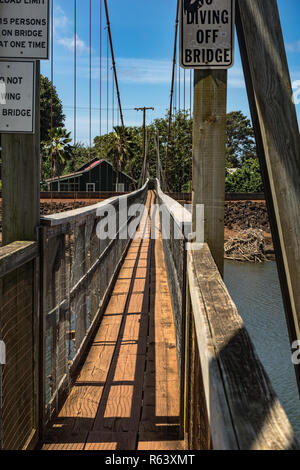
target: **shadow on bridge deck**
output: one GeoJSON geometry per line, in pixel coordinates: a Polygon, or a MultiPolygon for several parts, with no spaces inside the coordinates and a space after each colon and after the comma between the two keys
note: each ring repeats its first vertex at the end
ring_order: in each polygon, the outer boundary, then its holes
{"type": "MultiPolygon", "coordinates": [[[[68,397],[57,418],[52,422],[42,449],[46,450],[184,450],[184,442],[179,440],[180,408],[178,371],[174,323],[161,238],[155,240],[145,238],[133,240],[121,269],[110,300],[86,360],[68,397]]],[[[151,216],[144,214],[140,228],[146,236],[150,234],[151,216]]],[[[147,202],[149,208],[155,201],[155,194],[150,191],[147,202]]],[[[159,223],[159,214],[153,214],[157,228],[159,223]]]]}

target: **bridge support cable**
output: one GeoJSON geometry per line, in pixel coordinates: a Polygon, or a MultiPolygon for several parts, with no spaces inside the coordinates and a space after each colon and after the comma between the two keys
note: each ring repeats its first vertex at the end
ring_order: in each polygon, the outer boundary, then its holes
{"type": "Polygon", "coordinates": [[[121,122],[123,129],[125,128],[124,122],[124,118],[122,108],[120,94],[118,81],[117,72],[114,53],[112,38],[111,31],[109,14],[107,0],[104,0],[105,9],[107,22],[107,27],[108,35],[110,46],[112,62],[112,65],[114,73],[115,82],[118,101],[119,108],[120,112],[120,116],[121,122]]]}
{"type": "MultiPolygon", "coordinates": [[[[99,58],[99,113],[99,126],[100,148],[100,152],[99,159],[101,160],[103,157],[103,152],[102,129],[102,53],[103,47],[102,24],[102,0],[100,0],[99,5],[99,58]]],[[[99,165],[99,192],[101,189],[101,165],[99,165]]]]}
{"type": "Polygon", "coordinates": [[[172,114],[173,104],[174,86],[176,70],[177,43],[178,32],[179,18],[179,14],[180,0],[177,0],[176,14],[175,27],[175,31],[174,46],[173,57],[172,80],[171,85],[170,104],[169,113],[168,134],[166,147],[165,164],[165,185],[164,190],[167,191],[168,185],[168,162],[169,150],[169,146],[171,135],[172,114]]]}
{"type": "MultiPolygon", "coordinates": [[[[73,168],[74,172],[76,171],[77,151],[77,94],[77,0],[74,0],[74,105],[73,114],[74,112],[73,121],[73,127],[74,125],[73,134],[73,143],[74,147],[73,160],[73,168]]],[[[73,179],[74,203],[76,198],[76,178],[73,179]]]]}
{"type": "MultiPolygon", "coordinates": [[[[89,159],[91,162],[92,156],[92,0],[89,0],[89,159]]],[[[89,172],[89,183],[91,183],[91,172],[89,172]]]]}
{"type": "Polygon", "coordinates": [[[156,135],[154,135],[154,142],[157,154],[157,179],[159,180],[161,188],[162,187],[164,186],[164,175],[162,166],[161,162],[160,153],[159,138],[159,134],[158,131],[156,135]]]}
{"type": "Polygon", "coordinates": [[[135,108],[136,111],[142,111],[143,113],[143,163],[141,175],[139,181],[139,188],[143,186],[143,185],[146,181],[147,175],[147,165],[148,167],[147,159],[147,155],[148,151],[147,146],[146,117],[146,113],[149,109],[154,111],[154,107],[142,107],[140,108],[135,108]]]}
{"type": "MultiPolygon", "coordinates": [[[[51,140],[51,151],[50,149],[51,154],[50,158],[51,172],[51,178],[55,177],[54,176],[53,159],[53,119],[54,89],[53,90],[54,82],[54,0],[52,0],[51,3],[51,24],[50,47],[50,65],[51,87],[50,110],[50,124],[51,128],[50,132],[51,140]]],[[[51,202],[53,198],[52,184],[51,187],[51,202]]]]}
{"type": "MultiPolygon", "coordinates": [[[[107,24],[107,30],[110,47],[112,62],[113,71],[117,97],[120,116],[122,131],[123,143],[127,153],[128,150],[127,147],[126,132],[122,107],[119,86],[115,58],[112,38],[109,15],[108,4],[107,0],[104,0],[104,2],[107,24]]],[[[119,162],[118,165],[117,171],[119,171],[119,162]]]]}

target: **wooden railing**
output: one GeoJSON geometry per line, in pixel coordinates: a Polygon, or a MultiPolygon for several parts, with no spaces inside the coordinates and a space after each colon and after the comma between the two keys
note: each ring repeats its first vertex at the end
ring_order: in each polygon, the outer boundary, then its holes
{"type": "MultiPolygon", "coordinates": [[[[92,206],[42,218],[41,222],[42,274],[42,309],[45,335],[43,339],[44,361],[43,367],[44,385],[42,410],[45,414],[43,421],[44,425],[57,412],[65,396],[69,391],[78,366],[85,353],[86,348],[99,322],[109,296],[112,284],[117,274],[130,240],[119,235],[132,219],[127,213],[120,214],[120,209],[126,202],[128,206],[144,203],[147,194],[148,182],[143,188],[128,195],[113,198],[92,206]],[[115,210],[116,224],[112,229],[117,232],[113,239],[100,239],[98,231],[100,222],[106,221],[107,211],[115,210]]],[[[109,211],[107,220],[110,224],[115,219],[109,211]]]]}
{"type": "Polygon", "coordinates": [[[39,391],[38,359],[39,355],[39,283],[38,279],[39,269],[39,248],[36,242],[16,242],[7,246],[0,248],[0,340],[4,342],[6,351],[6,364],[0,367],[0,385],[0,419],[1,449],[11,450],[32,449],[36,444],[38,439],[39,421],[37,402],[39,391]]]}
{"type": "Polygon", "coordinates": [[[162,192],[159,182],[156,179],[156,187],[160,210],[160,216],[162,231],[162,237],[165,254],[165,258],[173,309],[177,346],[179,369],[182,373],[183,364],[182,359],[182,352],[184,325],[186,301],[186,251],[185,247],[187,240],[187,236],[191,231],[191,214],[172,198],[162,192]]]}
{"type": "Polygon", "coordinates": [[[108,199],[114,197],[122,196],[126,194],[131,194],[128,192],[109,192],[105,191],[97,192],[90,191],[80,192],[69,191],[69,192],[62,191],[58,192],[54,192],[47,191],[40,194],[41,199],[50,200],[63,199],[89,199],[93,200],[102,199],[108,199]]]}
{"type": "MultiPolygon", "coordinates": [[[[181,400],[184,417],[183,427],[188,443],[188,449],[195,450],[273,449],[275,450],[300,448],[290,423],[275,393],[268,377],[257,355],[250,337],[215,264],[209,248],[206,244],[188,244],[183,248],[186,238],[183,233],[178,252],[178,241],[172,240],[164,242],[165,256],[170,258],[169,263],[168,276],[170,289],[173,293],[178,289],[173,316],[182,318],[182,332],[177,334],[177,347],[180,353],[183,374],[182,381],[181,400]],[[186,290],[180,281],[186,279],[186,290]],[[185,255],[187,264],[181,266],[185,255]],[[187,251],[184,256],[182,250],[187,251]]],[[[186,215],[181,210],[179,204],[162,194],[158,185],[159,200],[163,211],[169,211],[177,228],[186,223],[186,215]]]]}

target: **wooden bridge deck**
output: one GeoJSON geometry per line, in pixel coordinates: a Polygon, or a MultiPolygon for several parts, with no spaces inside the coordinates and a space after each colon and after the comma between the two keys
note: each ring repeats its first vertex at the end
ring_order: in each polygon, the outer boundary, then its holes
{"type": "MultiPolygon", "coordinates": [[[[47,450],[184,450],[184,442],[179,440],[179,385],[175,333],[170,295],[168,286],[161,236],[156,241],[137,237],[132,242],[119,275],[99,329],[95,337],[87,358],[73,387],[59,415],[51,425],[42,448],[47,450]]],[[[159,217],[157,213],[148,216],[144,214],[140,228],[147,236],[150,232],[151,217],[155,217],[155,224],[158,229],[159,217]]],[[[155,192],[149,192],[146,206],[151,207],[155,200],[155,192]]]]}

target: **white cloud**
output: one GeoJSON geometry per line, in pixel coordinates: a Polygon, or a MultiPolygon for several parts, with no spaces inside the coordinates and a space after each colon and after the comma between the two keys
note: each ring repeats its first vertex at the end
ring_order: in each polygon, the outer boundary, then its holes
{"type": "Polygon", "coordinates": [[[169,84],[171,81],[171,61],[163,60],[140,59],[130,58],[119,58],[117,61],[118,74],[121,82],[126,83],[161,84],[169,84]]]}
{"type": "Polygon", "coordinates": [[[300,40],[297,41],[293,43],[290,43],[286,44],[286,49],[290,52],[300,52],[300,40]]]}
{"type": "MultiPolygon", "coordinates": [[[[66,15],[63,9],[59,5],[55,9],[54,20],[55,36],[54,38],[57,43],[63,46],[66,50],[70,51],[74,51],[75,41],[74,36],[70,35],[72,23],[66,15]]],[[[76,34],[76,42],[77,52],[81,54],[88,53],[89,49],[85,42],[76,34]]]]}
{"type": "MultiPolygon", "coordinates": [[[[117,58],[116,63],[118,78],[119,82],[125,84],[146,84],[148,85],[165,84],[171,85],[171,61],[163,60],[159,60],[127,58],[117,58]]],[[[78,59],[77,76],[84,79],[89,77],[89,69],[88,58],[85,54],[78,59]]],[[[93,80],[99,80],[100,74],[100,69],[99,65],[100,61],[99,57],[92,56],[92,76],[93,80]]],[[[106,57],[102,57],[102,80],[106,82],[106,57]]],[[[64,45],[70,49],[75,46],[71,43],[71,39],[68,39],[68,45],[64,40],[64,45]]],[[[110,61],[109,82],[112,78],[112,72],[111,63],[110,61]]],[[[66,73],[68,69],[64,68],[64,73],[66,73]]]]}
{"type": "Polygon", "coordinates": [[[54,17],[54,25],[55,33],[56,33],[61,30],[65,30],[64,31],[71,25],[70,21],[63,10],[60,6],[58,6],[55,8],[54,17]]]}
{"type": "MultiPolygon", "coordinates": [[[[74,51],[75,44],[75,40],[74,37],[66,37],[58,39],[57,38],[57,42],[70,51],[74,51]]],[[[81,54],[89,52],[89,48],[84,41],[80,39],[78,35],[76,37],[76,45],[77,51],[80,55],[81,54]]]]}

